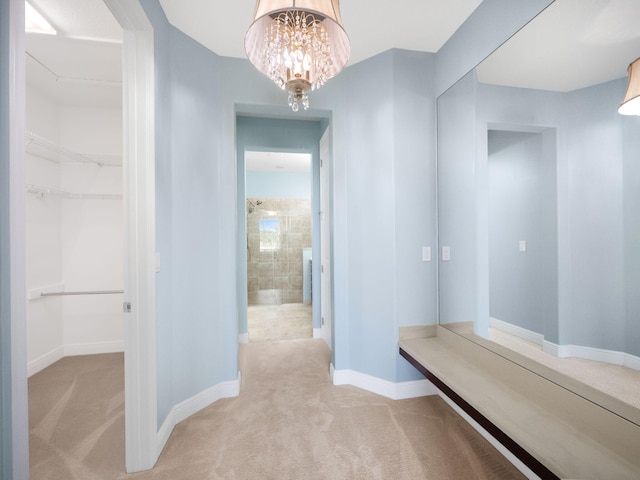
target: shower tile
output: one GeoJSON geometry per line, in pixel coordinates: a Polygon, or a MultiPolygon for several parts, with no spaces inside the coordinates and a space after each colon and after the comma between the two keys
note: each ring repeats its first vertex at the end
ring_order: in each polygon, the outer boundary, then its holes
{"type": "Polygon", "coordinates": [[[285,262],[284,261],[280,262],[274,263],[274,267],[273,274],[276,276],[284,276],[289,275],[289,262],[285,262]]]}
{"type": "Polygon", "coordinates": [[[258,275],[260,279],[267,278],[273,278],[274,272],[274,263],[272,262],[260,262],[258,266],[258,275]]]}
{"type": "Polygon", "coordinates": [[[275,279],[273,284],[275,289],[285,290],[289,288],[289,277],[287,276],[277,276],[273,278],[275,279]]]}

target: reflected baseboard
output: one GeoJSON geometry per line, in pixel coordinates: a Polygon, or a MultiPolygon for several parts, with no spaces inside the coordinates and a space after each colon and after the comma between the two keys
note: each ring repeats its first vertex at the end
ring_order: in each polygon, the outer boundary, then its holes
{"type": "Polygon", "coordinates": [[[501,331],[518,337],[538,345],[542,346],[544,342],[544,336],[536,332],[517,326],[492,317],[490,319],[490,327],[495,328],[501,331]]]}
{"type": "Polygon", "coordinates": [[[626,367],[640,371],[640,357],[623,352],[602,349],[576,345],[558,345],[548,341],[543,341],[543,351],[560,358],[580,358],[588,360],[601,362],[626,367]]]}
{"type": "Polygon", "coordinates": [[[490,327],[500,331],[541,346],[543,352],[558,358],[577,358],[627,367],[636,370],[640,371],[640,357],[623,352],[577,345],[559,345],[549,341],[545,340],[543,335],[537,333],[508,323],[494,318],[490,318],[490,327]]]}

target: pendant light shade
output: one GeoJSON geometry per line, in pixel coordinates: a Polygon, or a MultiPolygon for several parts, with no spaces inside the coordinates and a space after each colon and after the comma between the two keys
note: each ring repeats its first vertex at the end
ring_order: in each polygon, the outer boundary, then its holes
{"type": "Polygon", "coordinates": [[[629,65],[628,70],[628,85],[626,94],[623,101],[618,110],[619,113],[625,115],[640,115],[640,57],[629,65]]]}
{"type": "Polygon", "coordinates": [[[278,87],[289,92],[289,104],[295,112],[299,109],[299,101],[305,110],[309,107],[308,92],[317,89],[343,69],[349,59],[350,45],[340,17],[339,0],[257,0],[254,19],[245,37],[245,49],[247,57],[256,68],[275,82],[278,87]]]}

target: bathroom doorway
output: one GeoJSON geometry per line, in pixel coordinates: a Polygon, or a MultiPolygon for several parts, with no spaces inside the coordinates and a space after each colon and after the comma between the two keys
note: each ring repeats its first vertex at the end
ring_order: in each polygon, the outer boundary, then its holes
{"type": "Polygon", "coordinates": [[[312,307],[312,155],[308,153],[260,151],[246,150],[245,155],[245,183],[246,187],[245,212],[247,239],[247,313],[249,342],[257,342],[300,339],[313,337],[312,307]]]}

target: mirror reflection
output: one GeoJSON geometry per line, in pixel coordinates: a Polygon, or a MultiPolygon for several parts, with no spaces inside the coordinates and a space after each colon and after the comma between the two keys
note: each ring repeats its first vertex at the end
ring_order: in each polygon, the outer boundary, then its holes
{"type": "Polygon", "coordinates": [[[640,424],[640,160],[640,117],[619,115],[618,108],[627,88],[627,66],[640,55],[640,2],[625,0],[558,0],[438,99],[438,155],[440,324],[502,353],[509,351],[510,358],[640,424]]]}

